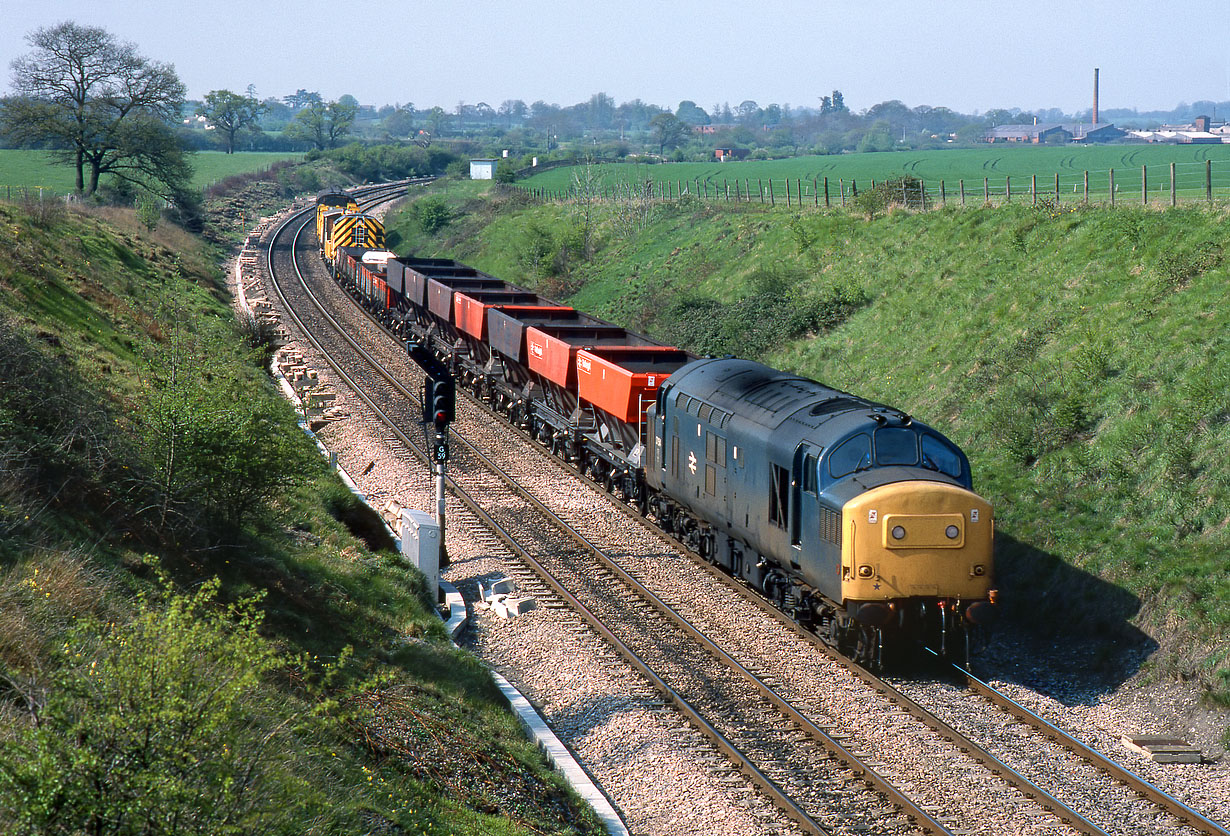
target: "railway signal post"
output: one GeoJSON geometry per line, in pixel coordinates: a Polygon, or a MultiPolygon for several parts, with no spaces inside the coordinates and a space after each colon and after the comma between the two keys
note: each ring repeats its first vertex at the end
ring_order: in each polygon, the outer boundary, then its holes
{"type": "Polygon", "coordinates": [[[445,544],[445,469],[449,454],[448,437],[448,427],[455,416],[455,379],[446,365],[416,341],[408,341],[406,346],[409,356],[425,373],[422,401],[424,426],[427,446],[435,474],[436,500],[436,520],[439,531],[442,565],[447,559],[445,544]]]}

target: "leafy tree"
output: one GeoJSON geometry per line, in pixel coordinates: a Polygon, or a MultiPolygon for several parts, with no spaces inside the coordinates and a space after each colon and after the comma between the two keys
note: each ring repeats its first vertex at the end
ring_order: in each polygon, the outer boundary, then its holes
{"type": "Polygon", "coordinates": [[[448,123],[449,117],[446,111],[442,108],[438,106],[434,106],[429,112],[427,118],[429,129],[432,136],[439,136],[448,123]]]}
{"type": "Polygon", "coordinates": [[[12,62],[14,96],[5,99],[0,115],[0,130],[17,144],[48,144],[54,159],[76,168],[76,191],[90,196],[97,191],[100,177],[106,173],[133,183],[147,184],[151,179],[172,191],[190,178],[190,168],[170,123],[178,119],[186,91],[171,65],[148,61],[129,43],[119,43],[104,29],[67,22],[39,29],[26,37],[34,51],[12,62]]]}
{"type": "Polygon", "coordinates": [[[745,100],[736,108],[736,112],[739,122],[745,125],[751,125],[759,121],[761,114],[761,110],[756,102],[752,100],[745,100]]]}
{"type": "Polygon", "coordinates": [[[311,142],[318,151],[334,147],[339,139],[350,133],[357,111],[357,105],[349,102],[335,101],[327,103],[316,102],[308,105],[299,111],[286,129],[287,136],[293,140],[311,142]]]}
{"type": "Polygon", "coordinates": [[[261,131],[258,121],[266,107],[251,96],[242,96],[227,90],[215,90],[206,94],[202,105],[196,109],[196,113],[205,117],[207,124],[213,127],[223,139],[227,154],[233,153],[237,134],[246,129],[255,132],[261,131]]]}
{"type": "Polygon", "coordinates": [[[667,148],[675,148],[683,144],[688,138],[690,131],[686,123],[673,114],[666,112],[654,116],[650,122],[651,134],[654,140],[659,146],[659,154],[664,154],[667,148]]]}
{"type": "Polygon", "coordinates": [[[403,137],[410,136],[414,129],[414,121],[413,106],[396,109],[382,120],[382,129],[389,137],[403,137]]]}
{"type": "Polygon", "coordinates": [[[676,116],[681,120],[690,125],[706,125],[710,124],[710,116],[694,102],[690,100],[683,100],[679,104],[676,110],[676,116]]]}
{"type": "Polygon", "coordinates": [[[314,91],[310,91],[300,88],[293,94],[284,97],[283,102],[293,110],[296,110],[316,104],[322,104],[323,100],[320,94],[314,91]]]}
{"type": "Polygon", "coordinates": [[[589,126],[593,128],[605,129],[610,127],[614,119],[615,105],[614,99],[606,93],[599,92],[594,94],[590,99],[587,105],[589,126]]]}
{"type": "Polygon", "coordinates": [[[502,102],[498,108],[497,113],[506,120],[506,127],[511,128],[513,120],[520,121],[524,121],[528,113],[528,108],[523,100],[513,100],[509,99],[502,102]]]}

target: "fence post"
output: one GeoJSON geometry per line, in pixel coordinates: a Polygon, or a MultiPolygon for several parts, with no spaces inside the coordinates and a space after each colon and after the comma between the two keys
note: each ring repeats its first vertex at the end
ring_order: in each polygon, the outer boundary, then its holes
{"type": "Polygon", "coordinates": [[[1109,171],[1109,182],[1110,204],[1113,208],[1115,204],[1115,193],[1114,170],[1112,167],[1109,171]]]}
{"type": "Polygon", "coordinates": [[[989,178],[984,177],[984,203],[989,203],[989,178]]]}
{"type": "Polygon", "coordinates": [[[792,204],[792,191],[790,186],[788,176],[785,180],[786,189],[787,205],[789,208],[792,204]]]}
{"type": "Polygon", "coordinates": [[[1011,195],[1010,176],[1005,176],[1006,192],[1006,201],[1010,203],[1011,201],[1011,195]]]}
{"type": "MultiPolygon", "coordinates": [[[[855,178],[852,178],[851,189],[851,196],[855,198],[858,196],[857,187],[855,178]]],[[[873,182],[873,189],[874,187],[874,180],[873,182]]]]}
{"type": "Polygon", "coordinates": [[[824,195],[825,205],[826,209],[830,207],[829,184],[827,175],[824,179],[824,195]]]}
{"type": "Polygon", "coordinates": [[[1031,175],[1031,196],[1032,204],[1036,206],[1037,200],[1037,175],[1031,175]]]}
{"type": "Polygon", "coordinates": [[[946,207],[946,200],[945,183],[942,178],[940,182],[940,186],[941,208],[946,207]]]}
{"type": "Polygon", "coordinates": [[[1057,171],[1054,176],[1055,190],[1055,196],[1056,204],[1058,204],[1060,197],[1060,190],[1059,175],[1057,171]]]}
{"type": "Polygon", "coordinates": [[[775,206],[775,194],[774,190],[773,179],[769,177],[769,190],[770,202],[771,206],[775,206]]]}
{"type": "Polygon", "coordinates": [[[963,177],[959,180],[960,202],[961,207],[965,207],[966,203],[965,190],[963,177]]]}
{"type": "Polygon", "coordinates": [[[1170,162],[1170,202],[1173,209],[1177,204],[1176,177],[1176,166],[1174,162],[1170,162]]]}
{"type": "Polygon", "coordinates": [[[1211,203],[1212,200],[1212,185],[1211,160],[1206,160],[1205,184],[1206,188],[1206,200],[1211,203]]]}
{"type": "Polygon", "coordinates": [[[839,178],[839,187],[840,189],[841,203],[844,208],[846,205],[846,196],[844,182],[844,178],[839,178]]]}
{"type": "Polygon", "coordinates": [[[1147,166],[1142,164],[1141,182],[1142,206],[1147,206],[1147,166]]]}
{"type": "Polygon", "coordinates": [[[813,177],[813,186],[814,206],[819,207],[819,183],[818,178],[813,177]]]}
{"type": "Polygon", "coordinates": [[[1089,201],[1089,175],[1088,170],[1085,170],[1083,177],[1083,202],[1086,206],[1089,201]]]}

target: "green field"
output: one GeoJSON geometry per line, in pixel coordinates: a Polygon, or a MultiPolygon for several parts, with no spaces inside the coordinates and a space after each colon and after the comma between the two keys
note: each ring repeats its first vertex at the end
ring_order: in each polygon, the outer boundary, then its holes
{"type": "MultiPolygon", "coordinates": [[[[1191,199],[1205,196],[1206,161],[1211,161],[1214,196],[1230,197],[1230,144],[1177,146],[1135,145],[1039,147],[994,146],[926,151],[878,152],[720,163],[599,164],[590,173],[605,188],[648,181],[704,191],[707,183],[709,196],[750,187],[754,200],[772,179],[777,200],[785,200],[785,181],[803,181],[805,195],[812,195],[813,183],[828,178],[831,200],[839,200],[843,180],[847,191],[854,180],[862,190],[874,182],[906,175],[922,179],[936,195],[942,180],[949,200],[958,200],[962,180],[968,196],[981,196],[985,185],[991,195],[1003,195],[1009,177],[1013,195],[1029,193],[1031,177],[1037,176],[1038,192],[1054,192],[1057,173],[1062,197],[1083,196],[1084,174],[1089,172],[1090,195],[1108,195],[1109,171],[1113,169],[1119,197],[1140,197],[1142,166],[1148,166],[1148,187],[1151,199],[1159,192],[1169,195],[1169,165],[1175,163],[1179,198],[1191,199]]],[[[561,191],[576,183],[577,167],[561,167],[519,181],[526,187],[561,191]]]]}
{"type": "MultiPolygon", "coordinates": [[[[57,193],[68,193],[74,189],[74,173],[72,166],[54,164],[45,152],[36,150],[20,150],[0,149],[0,198],[6,197],[11,189],[15,190],[24,187],[32,189],[42,188],[57,193]]],[[[301,155],[276,152],[240,152],[230,155],[220,152],[209,151],[195,153],[191,158],[194,171],[193,184],[203,189],[215,181],[234,174],[263,169],[275,162],[285,159],[299,159],[301,155]]]]}

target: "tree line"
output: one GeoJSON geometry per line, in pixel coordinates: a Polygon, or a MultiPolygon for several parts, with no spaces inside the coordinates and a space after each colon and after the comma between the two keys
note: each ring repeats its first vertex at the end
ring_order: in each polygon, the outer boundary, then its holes
{"type": "MultiPolygon", "coordinates": [[[[119,42],[104,29],[67,22],[37,30],[26,37],[33,51],[12,62],[12,95],[0,99],[0,140],[11,146],[45,148],[55,159],[75,169],[78,194],[95,196],[104,176],[122,193],[149,193],[176,203],[190,201],[188,151],[201,148],[328,151],[348,141],[429,147],[442,143],[457,155],[510,156],[513,170],[539,158],[588,156],[615,160],[634,154],[673,160],[708,160],[719,147],[737,158],[767,159],[809,154],[947,147],[978,142],[989,127],[1012,123],[1079,119],[1054,109],[1031,113],[1008,107],[968,116],[945,107],[909,106],[898,100],[883,101],[855,114],[839,89],[817,97],[816,106],[720,102],[706,108],[689,99],[670,109],[637,99],[619,103],[602,91],[572,106],[509,98],[496,105],[460,101],[449,111],[438,105],[420,110],[411,102],[366,107],[350,94],[330,101],[304,87],[287,96],[259,98],[252,84],[242,93],[218,88],[191,102],[172,65],[145,58],[133,44],[119,42]]],[[[1230,103],[1199,102],[1181,107],[1190,109],[1226,110],[1230,103]]]]}

